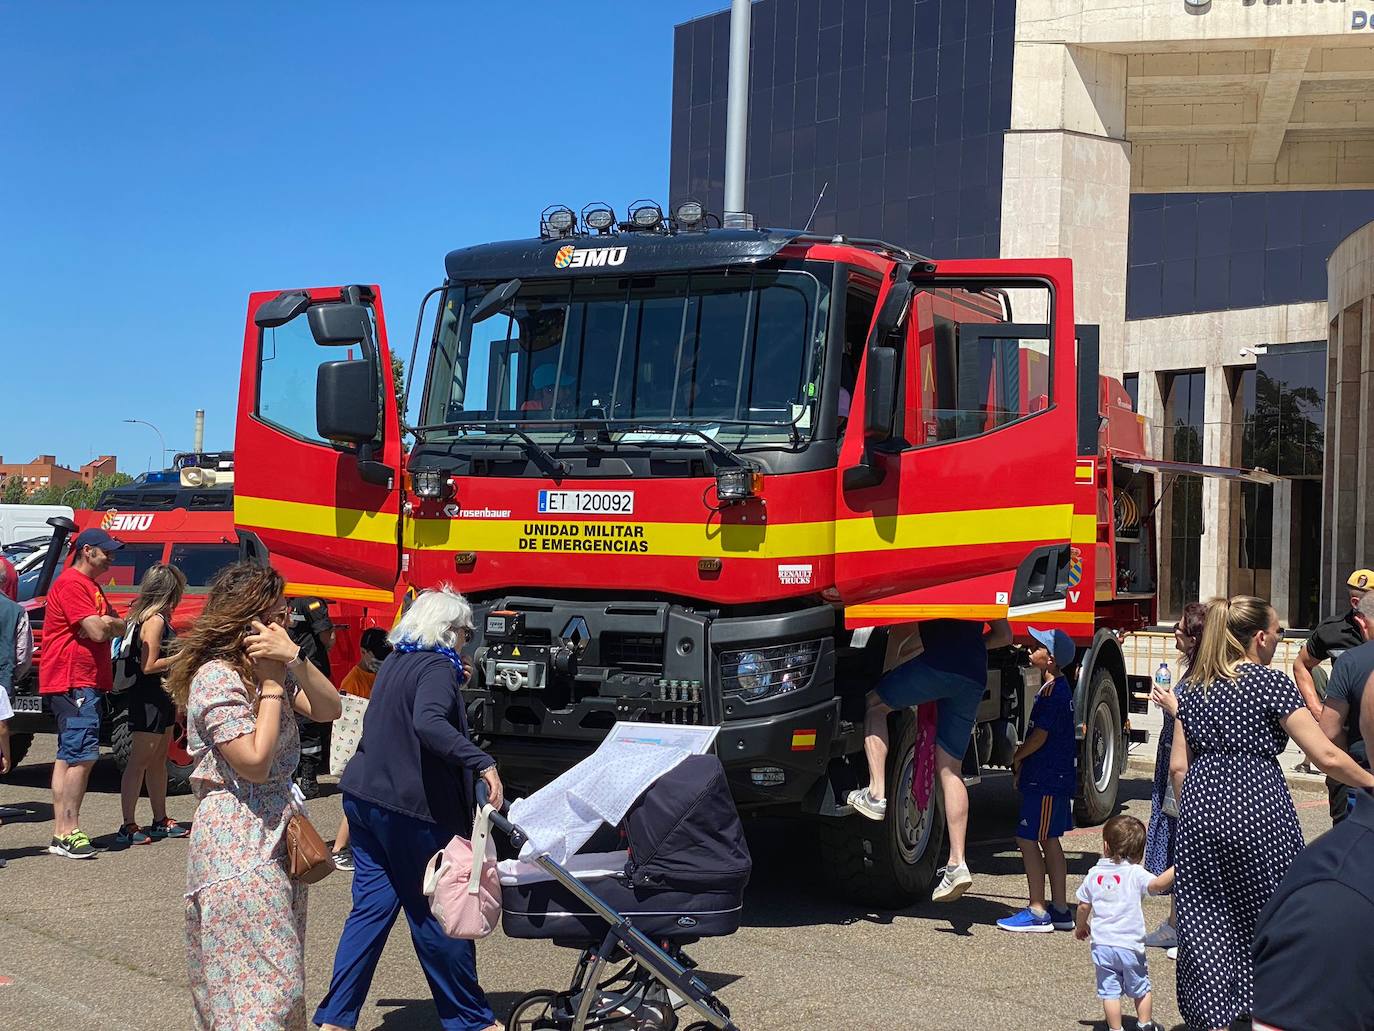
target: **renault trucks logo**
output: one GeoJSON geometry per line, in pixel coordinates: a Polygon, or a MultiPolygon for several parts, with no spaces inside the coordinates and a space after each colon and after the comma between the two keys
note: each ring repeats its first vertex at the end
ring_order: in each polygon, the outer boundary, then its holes
{"type": "Polygon", "coordinates": [[[559,269],[616,266],[623,264],[627,251],[626,247],[577,248],[573,245],[564,245],[555,254],[554,266],[559,269]]]}
{"type": "Polygon", "coordinates": [[[104,514],[101,521],[100,528],[106,532],[115,531],[144,531],[149,529],[153,520],[153,513],[120,514],[117,510],[111,509],[104,514]]]}

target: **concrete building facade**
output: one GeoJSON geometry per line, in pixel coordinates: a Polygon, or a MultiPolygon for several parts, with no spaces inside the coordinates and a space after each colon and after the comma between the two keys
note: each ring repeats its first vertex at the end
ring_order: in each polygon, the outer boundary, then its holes
{"type": "MultiPolygon", "coordinates": [[[[1074,259],[1076,317],[1100,325],[1104,371],[1121,377],[1153,427],[1155,452],[1164,458],[1266,468],[1282,478],[1273,486],[1181,477],[1170,483],[1159,514],[1161,614],[1170,617],[1192,598],[1251,591],[1271,597],[1288,625],[1310,625],[1335,596],[1339,568],[1370,561],[1362,543],[1336,544],[1340,491],[1331,487],[1336,458],[1329,447],[1374,398],[1351,402],[1328,383],[1331,334],[1369,334],[1369,317],[1354,322],[1327,312],[1328,259],[1339,242],[1374,217],[1374,3],[1348,0],[970,0],[760,0],[754,5],[747,205],[764,223],[888,238],[936,257],[1065,256],[1074,259]]],[[[670,199],[693,197],[721,210],[728,15],[724,12],[676,28],[670,199]]]]}

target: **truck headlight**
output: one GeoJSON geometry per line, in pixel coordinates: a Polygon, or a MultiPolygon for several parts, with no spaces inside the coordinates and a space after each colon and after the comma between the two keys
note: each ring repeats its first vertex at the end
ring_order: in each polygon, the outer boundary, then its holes
{"type": "Polygon", "coordinates": [[[812,679],[820,652],[820,640],[723,652],[720,659],[723,692],[749,700],[756,700],[780,695],[805,688],[812,679]]]}

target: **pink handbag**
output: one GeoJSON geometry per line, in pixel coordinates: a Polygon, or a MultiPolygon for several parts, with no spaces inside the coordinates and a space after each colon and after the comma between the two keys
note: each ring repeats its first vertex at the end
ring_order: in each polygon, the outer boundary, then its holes
{"type": "Polygon", "coordinates": [[[474,940],[486,937],[495,929],[501,914],[501,892],[494,844],[490,838],[490,805],[483,805],[475,815],[472,842],[456,835],[444,849],[433,856],[426,867],[423,890],[429,899],[431,912],[448,937],[474,940]]]}

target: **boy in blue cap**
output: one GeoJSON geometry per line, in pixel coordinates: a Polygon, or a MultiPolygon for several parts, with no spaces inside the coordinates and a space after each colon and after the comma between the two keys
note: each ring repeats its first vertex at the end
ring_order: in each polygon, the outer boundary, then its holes
{"type": "Polygon", "coordinates": [[[1073,827],[1072,807],[1075,790],[1077,742],[1074,729],[1072,691],[1063,672],[1076,658],[1076,647],[1064,630],[1028,630],[1035,643],[1028,661],[1044,675],[1032,709],[1026,737],[1013,756],[1012,768],[1023,797],[1016,838],[1023,856],[1029,888],[1029,905],[1018,913],[997,921],[998,928],[1014,932],[1048,932],[1074,929],[1074,915],[1067,905],[1067,866],[1059,838],[1073,827]],[[1049,875],[1051,904],[1046,907],[1045,880],[1049,875]]]}

